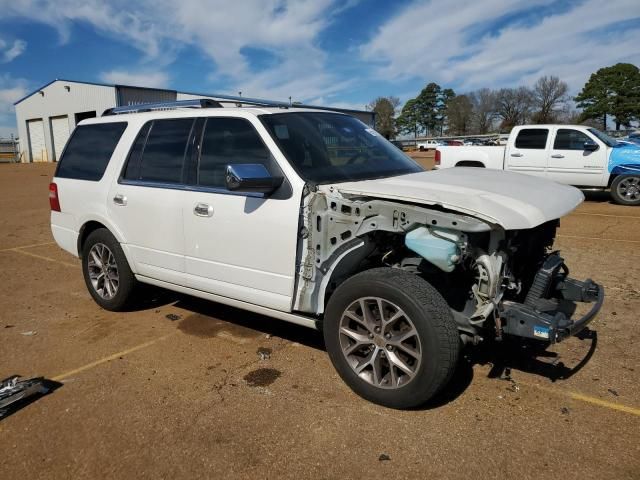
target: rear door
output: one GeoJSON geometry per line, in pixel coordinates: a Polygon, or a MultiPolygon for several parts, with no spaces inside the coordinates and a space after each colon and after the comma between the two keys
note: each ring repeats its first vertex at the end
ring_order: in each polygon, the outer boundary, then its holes
{"type": "Polygon", "coordinates": [[[547,177],[552,180],[561,183],[579,186],[599,186],[603,181],[607,157],[607,151],[605,147],[586,133],[572,128],[556,128],[553,144],[550,154],[547,173],[547,177]],[[585,150],[584,146],[586,142],[597,143],[599,147],[596,151],[585,150]]]}
{"type": "Polygon", "coordinates": [[[506,153],[506,169],[512,170],[517,172],[540,176],[547,176],[545,172],[547,165],[549,137],[549,128],[522,128],[516,134],[516,138],[508,145],[506,153]]]}
{"type": "Polygon", "coordinates": [[[120,229],[134,261],[136,273],[172,283],[184,284],[184,241],[182,207],[184,196],[184,172],[185,156],[190,154],[190,138],[194,121],[193,117],[173,119],[161,119],[148,122],[141,129],[132,147],[118,182],[114,183],[108,196],[109,214],[120,229]]]}
{"type": "Polygon", "coordinates": [[[295,266],[300,208],[300,188],[294,190],[255,127],[265,128],[240,117],[208,117],[203,130],[199,157],[194,162],[194,170],[191,185],[184,198],[185,262],[187,285],[192,288],[283,311],[291,310],[295,276],[295,266]],[[280,188],[266,198],[259,194],[240,193],[227,190],[225,180],[226,166],[241,163],[260,163],[265,165],[272,175],[285,177],[285,181],[280,188]]]}

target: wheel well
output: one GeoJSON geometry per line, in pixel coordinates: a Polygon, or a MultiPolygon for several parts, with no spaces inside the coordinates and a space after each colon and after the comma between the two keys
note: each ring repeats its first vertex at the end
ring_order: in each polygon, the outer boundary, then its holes
{"type": "Polygon", "coordinates": [[[485,166],[482,162],[476,161],[465,160],[459,162],[454,166],[459,167],[472,167],[485,168],[485,166]]]}
{"type": "Polygon", "coordinates": [[[618,175],[612,174],[609,178],[607,188],[610,188],[613,182],[618,175]]]}
{"type": "Polygon", "coordinates": [[[79,233],[77,242],[78,254],[82,258],[82,252],[84,243],[89,235],[94,231],[101,228],[107,228],[99,222],[95,221],[89,221],[82,226],[79,233]]]}

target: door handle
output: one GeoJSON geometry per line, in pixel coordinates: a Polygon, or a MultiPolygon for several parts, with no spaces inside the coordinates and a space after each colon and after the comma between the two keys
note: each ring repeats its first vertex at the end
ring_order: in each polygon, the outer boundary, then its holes
{"type": "Polygon", "coordinates": [[[511,156],[514,157],[521,157],[524,155],[521,153],[515,152],[517,153],[511,153],[511,156]]]}
{"type": "Polygon", "coordinates": [[[203,203],[198,203],[194,208],[194,214],[197,216],[205,217],[209,217],[213,216],[213,207],[210,205],[203,203]]]}
{"type": "Polygon", "coordinates": [[[551,155],[551,158],[555,158],[557,159],[564,158],[564,155],[559,154],[558,154],[551,155]]]}
{"type": "Polygon", "coordinates": [[[127,204],[127,197],[121,194],[116,194],[113,199],[114,204],[118,205],[119,206],[126,206],[127,204]]]}

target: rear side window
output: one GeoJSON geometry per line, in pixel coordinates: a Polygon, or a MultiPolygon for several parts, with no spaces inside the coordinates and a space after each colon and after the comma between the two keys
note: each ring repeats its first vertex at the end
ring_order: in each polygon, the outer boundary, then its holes
{"type": "Polygon", "coordinates": [[[55,177],[95,181],[99,181],[102,177],[115,148],[127,126],[127,122],[115,122],[98,124],[78,126],[71,137],[60,160],[55,177]]]}
{"type": "Polygon", "coordinates": [[[583,151],[585,142],[592,142],[592,140],[585,134],[577,130],[569,129],[558,129],[554,143],[554,149],[559,150],[576,150],[583,151]]]}
{"type": "Polygon", "coordinates": [[[248,121],[238,118],[208,118],[205,126],[198,172],[198,184],[202,186],[221,188],[226,188],[225,179],[227,165],[240,164],[263,164],[273,174],[275,173],[270,154],[255,129],[248,121]]]}
{"type": "Polygon", "coordinates": [[[519,132],[515,142],[515,147],[519,149],[545,149],[548,135],[548,129],[521,129],[519,132]]]}
{"type": "Polygon", "coordinates": [[[124,179],[146,181],[162,183],[180,183],[182,179],[182,173],[186,148],[193,123],[193,118],[187,119],[154,120],[149,127],[144,126],[134,144],[124,174],[124,179]],[[147,133],[146,128],[151,128],[147,133]]]}

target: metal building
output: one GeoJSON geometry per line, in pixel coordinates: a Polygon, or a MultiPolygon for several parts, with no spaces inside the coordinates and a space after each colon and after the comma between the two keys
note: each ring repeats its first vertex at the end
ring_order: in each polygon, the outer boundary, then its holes
{"type": "MultiPolygon", "coordinates": [[[[21,149],[19,156],[21,162],[42,162],[58,160],[66,142],[77,123],[84,119],[99,116],[107,109],[115,107],[157,102],[165,102],[203,98],[217,99],[234,98],[221,95],[189,92],[124,85],[114,85],[70,80],[56,79],[15,102],[16,116],[21,149]]],[[[353,115],[371,126],[375,126],[375,113],[367,111],[340,109],[332,109],[353,115]]]]}

